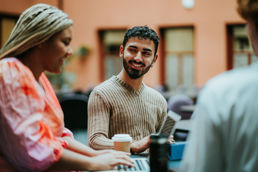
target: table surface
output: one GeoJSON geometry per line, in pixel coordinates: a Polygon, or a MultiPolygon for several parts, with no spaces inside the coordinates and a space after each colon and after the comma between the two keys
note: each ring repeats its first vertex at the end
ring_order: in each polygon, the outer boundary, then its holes
{"type": "MultiPolygon", "coordinates": [[[[181,161],[182,160],[175,160],[171,161],[173,160],[168,160],[168,168],[170,171],[173,170],[177,170],[179,168],[181,161]]],[[[134,158],[147,157],[148,159],[148,154],[138,154],[136,155],[131,155],[132,158],[134,158]]]]}

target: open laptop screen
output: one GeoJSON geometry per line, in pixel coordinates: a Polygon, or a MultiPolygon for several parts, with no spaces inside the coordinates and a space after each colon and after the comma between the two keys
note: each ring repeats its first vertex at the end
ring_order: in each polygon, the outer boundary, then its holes
{"type": "Polygon", "coordinates": [[[177,121],[179,121],[181,118],[181,116],[172,111],[168,111],[167,115],[158,133],[160,135],[164,135],[168,137],[172,134],[173,129],[177,121]]]}

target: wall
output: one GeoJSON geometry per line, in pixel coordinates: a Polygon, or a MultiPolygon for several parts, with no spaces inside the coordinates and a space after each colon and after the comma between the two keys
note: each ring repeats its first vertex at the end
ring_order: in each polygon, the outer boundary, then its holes
{"type": "MultiPolygon", "coordinates": [[[[77,72],[77,79],[74,84],[75,89],[79,88],[83,89],[90,84],[97,84],[101,82],[99,69],[101,62],[98,46],[98,37],[97,33],[98,29],[123,28],[127,28],[136,25],[148,25],[154,28],[158,33],[161,28],[177,26],[193,25],[195,29],[194,31],[196,64],[195,69],[195,81],[198,86],[201,86],[210,78],[226,70],[226,23],[243,23],[235,9],[235,0],[195,0],[195,5],[193,9],[184,9],[181,4],[181,0],[101,0],[63,0],[63,8],[74,21],[74,38],[72,42],[72,46],[75,50],[80,44],[85,44],[89,46],[92,54],[83,61],[79,60],[74,60],[69,64],[68,69],[77,72]]],[[[19,13],[32,4],[39,1],[35,0],[0,0],[0,12],[19,13]]],[[[157,62],[145,78],[145,82],[150,85],[154,86],[161,83],[161,56],[157,62]]],[[[57,5],[58,1],[46,1],[40,1],[57,5]]]]}
{"type": "Polygon", "coordinates": [[[56,6],[58,5],[58,0],[0,0],[0,12],[3,13],[18,15],[24,11],[27,8],[33,5],[33,4],[40,3],[45,3],[50,4],[56,6]]]}
{"type": "MultiPolygon", "coordinates": [[[[96,84],[102,81],[98,80],[100,75],[97,69],[100,63],[97,38],[97,29],[104,28],[113,28],[130,27],[136,25],[148,25],[152,27],[157,31],[163,27],[191,25],[195,26],[195,44],[196,70],[195,81],[198,86],[201,86],[210,78],[226,70],[226,23],[241,23],[243,22],[235,11],[235,0],[195,0],[195,5],[193,9],[184,9],[181,4],[181,0],[123,0],[123,4],[120,0],[78,0],[74,1],[64,0],[64,8],[74,21],[75,36],[72,45],[85,44],[89,45],[92,50],[92,54],[84,65],[83,69],[80,69],[79,80],[78,79],[74,87],[83,87],[90,83],[96,84]]],[[[161,82],[160,76],[161,68],[160,69],[160,58],[155,66],[150,71],[145,78],[145,82],[153,86],[161,82]]]]}

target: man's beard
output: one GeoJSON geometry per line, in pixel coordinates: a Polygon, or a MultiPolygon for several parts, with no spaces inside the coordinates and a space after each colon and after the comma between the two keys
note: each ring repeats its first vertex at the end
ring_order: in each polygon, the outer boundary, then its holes
{"type": "Polygon", "coordinates": [[[130,63],[137,63],[143,65],[144,68],[145,66],[145,64],[141,62],[137,62],[134,60],[129,60],[128,63],[126,61],[123,56],[123,65],[126,72],[131,79],[135,79],[139,78],[148,72],[151,67],[153,63],[153,60],[151,64],[142,70],[137,70],[132,68],[127,64],[130,63]]]}

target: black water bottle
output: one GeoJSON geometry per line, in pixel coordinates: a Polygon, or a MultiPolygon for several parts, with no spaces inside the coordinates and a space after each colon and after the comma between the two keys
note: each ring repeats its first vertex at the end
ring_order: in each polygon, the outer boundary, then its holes
{"type": "Polygon", "coordinates": [[[168,154],[169,146],[168,141],[166,136],[162,135],[151,135],[150,153],[150,166],[151,172],[167,172],[168,170],[168,154]]]}

